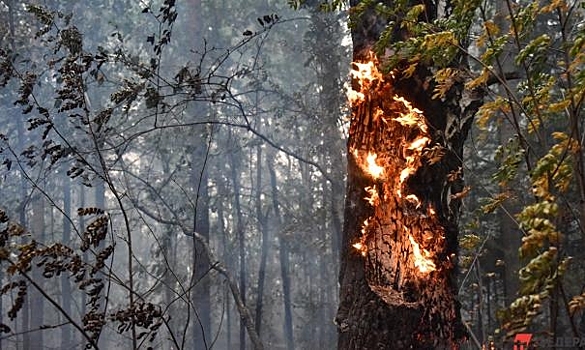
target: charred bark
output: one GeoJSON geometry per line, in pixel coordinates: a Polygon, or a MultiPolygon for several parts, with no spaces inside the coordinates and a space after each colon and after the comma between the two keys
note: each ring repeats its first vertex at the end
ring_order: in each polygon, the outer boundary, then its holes
{"type": "MultiPolygon", "coordinates": [[[[422,64],[408,77],[401,75],[399,68],[385,75],[377,71],[378,62],[371,50],[384,24],[372,11],[365,11],[353,29],[354,49],[354,62],[371,62],[377,72],[364,80],[354,79],[352,85],[357,97],[352,103],[352,115],[348,144],[348,173],[340,274],[340,303],[336,320],[339,330],[339,349],[435,349],[455,347],[466,334],[460,318],[456,284],[458,217],[460,202],[464,192],[462,168],[463,146],[474,114],[481,103],[481,96],[465,91],[462,82],[456,83],[443,99],[433,99],[432,70],[422,64]],[[381,169],[378,174],[367,173],[367,161],[381,169]]],[[[433,6],[428,6],[421,20],[433,19],[436,14],[433,6]]],[[[408,33],[395,32],[396,41],[408,33]]],[[[355,69],[362,69],[363,65],[356,64],[355,69]]]]}

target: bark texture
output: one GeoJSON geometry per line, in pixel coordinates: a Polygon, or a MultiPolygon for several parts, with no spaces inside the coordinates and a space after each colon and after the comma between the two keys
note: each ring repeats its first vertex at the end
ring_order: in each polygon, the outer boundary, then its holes
{"type": "MultiPolygon", "coordinates": [[[[429,349],[452,348],[466,335],[460,319],[456,283],[458,216],[463,180],[461,163],[463,144],[480,100],[463,90],[463,83],[455,84],[444,99],[432,99],[433,89],[431,69],[420,65],[410,77],[402,76],[398,70],[364,82],[357,79],[353,80],[353,89],[364,96],[352,103],[352,115],[348,144],[348,173],[340,274],[340,303],[336,320],[339,330],[339,349],[429,349]],[[367,172],[365,158],[375,153],[375,165],[384,169],[377,177],[367,172]],[[428,268],[421,267],[415,253],[423,256],[428,268]]],[[[353,28],[354,62],[372,61],[371,49],[384,25],[373,11],[366,11],[353,28]]],[[[430,1],[421,21],[434,18],[433,7],[430,1]]],[[[395,33],[397,39],[408,34],[395,33]]]]}

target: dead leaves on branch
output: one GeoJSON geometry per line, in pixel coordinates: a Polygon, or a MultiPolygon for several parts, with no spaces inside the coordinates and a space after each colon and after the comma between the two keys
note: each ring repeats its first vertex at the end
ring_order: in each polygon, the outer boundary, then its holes
{"type": "MultiPolygon", "coordinates": [[[[79,216],[93,216],[93,220],[87,226],[83,234],[80,248],[76,249],[60,243],[44,245],[30,238],[27,231],[21,226],[11,222],[7,213],[0,209],[0,265],[10,280],[0,288],[0,295],[10,295],[12,302],[8,310],[8,316],[10,320],[16,319],[24,304],[31,288],[38,288],[38,281],[32,280],[33,270],[38,270],[44,279],[48,280],[58,278],[62,275],[67,275],[71,281],[77,285],[77,290],[88,297],[87,305],[88,310],[79,321],[88,339],[96,344],[104,326],[109,322],[114,323],[120,333],[128,332],[135,325],[140,331],[138,336],[151,342],[155,339],[158,330],[164,322],[163,313],[160,307],[150,303],[138,302],[106,315],[101,311],[103,307],[105,286],[104,276],[108,276],[107,262],[114,252],[114,245],[104,246],[108,231],[109,217],[102,208],[89,207],[79,208],[77,212],[79,216]],[[96,249],[88,260],[83,259],[83,253],[91,248],[96,249]]],[[[11,328],[5,324],[0,324],[0,333],[12,333],[11,328]]],[[[94,346],[89,342],[88,347],[94,346]]]]}

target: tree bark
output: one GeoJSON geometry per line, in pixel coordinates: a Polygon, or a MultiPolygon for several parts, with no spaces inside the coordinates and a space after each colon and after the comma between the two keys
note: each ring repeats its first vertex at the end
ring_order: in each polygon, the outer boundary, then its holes
{"type": "MultiPolygon", "coordinates": [[[[210,280],[208,274],[211,267],[209,258],[205,252],[202,242],[193,239],[193,276],[192,283],[194,284],[191,298],[195,312],[193,328],[193,349],[208,349],[210,345],[211,335],[211,313],[210,280]]],[[[208,146],[207,141],[211,136],[204,130],[198,130],[197,134],[201,136],[196,138],[191,157],[192,170],[191,181],[193,187],[195,202],[195,206],[193,216],[193,231],[198,232],[209,242],[210,223],[209,220],[209,198],[207,162],[208,146]]]]}
{"type": "Polygon", "coordinates": [[[287,350],[294,350],[294,338],[292,314],[290,277],[290,260],[288,247],[286,241],[283,236],[282,228],[283,224],[278,197],[277,180],[273,162],[269,160],[268,167],[270,176],[271,192],[273,204],[273,208],[276,219],[279,224],[279,230],[281,231],[278,237],[279,249],[279,258],[281,273],[283,295],[284,317],[284,322],[283,327],[285,342],[287,350]]]}
{"type": "Polygon", "coordinates": [[[261,146],[257,146],[256,157],[256,182],[255,186],[256,190],[255,195],[255,202],[256,212],[257,228],[261,235],[262,240],[261,244],[260,261],[258,274],[256,306],[255,321],[256,330],[259,335],[261,334],[263,302],[265,280],[266,276],[266,269],[269,245],[269,231],[266,224],[266,218],[262,210],[262,199],[261,195],[262,191],[262,150],[261,146]]]}
{"type": "MultiPolygon", "coordinates": [[[[390,73],[382,73],[372,49],[386,23],[371,8],[365,11],[354,24],[352,35],[354,42],[353,61],[354,70],[366,73],[371,68],[370,78],[361,78],[361,72],[354,73],[353,90],[362,96],[353,100],[348,145],[348,172],[340,273],[340,302],[336,319],[339,330],[338,349],[435,349],[456,347],[465,334],[460,318],[456,284],[458,214],[463,188],[461,159],[464,142],[479,101],[463,88],[463,83],[455,83],[444,99],[433,99],[432,71],[421,62],[409,77],[397,69],[390,73]]],[[[426,12],[421,15],[421,21],[435,18],[432,2],[425,2],[426,12]]],[[[407,33],[396,33],[394,40],[403,39],[407,33]]]]}
{"type": "MultiPolygon", "coordinates": [[[[243,302],[246,303],[246,256],[245,241],[244,222],[240,199],[241,194],[240,189],[240,180],[238,174],[240,170],[240,157],[234,152],[230,153],[231,177],[234,194],[234,206],[236,221],[236,236],[238,240],[239,262],[240,271],[239,276],[239,287],[240,297],[243,302]]],[[[240,323],[240,350],[245,350],[246,338],[246,327],[243,319],[240,323]]]]}

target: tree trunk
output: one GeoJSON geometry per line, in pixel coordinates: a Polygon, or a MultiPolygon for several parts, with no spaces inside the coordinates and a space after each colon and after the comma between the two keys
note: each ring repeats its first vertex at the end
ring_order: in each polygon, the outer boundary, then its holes
{"type": "MultiPolygon", "coordinates": [[[[369,9],[359,17],[352,30],[354,47],[352,116],[348,144],[348,172],[340,273],[340,302],[336,320],[339,330],[338,349],[431,349],[455,347],[464,334],[456,298],[456,283],[458,216],[461,194],[463,190],[461,164],[463,145],[477,104],[475,99],[465,95],[462,84],[456,82],[445,100],[430,98],[433,94],[432,75],[429,69],[421,62],[409,77],[396,70],[385,75],[378,70],[379,62],[371,50],[385,24],[380,22],[373,9],[369,9]]],[[[427,12],[420,17],[435,18],[427,3],[427,12]]]]}
{"type": "MultiPolygon", "coordinates": [[[[503,193],[508,191],[512,194],[509,199],[502,203],[498,211],[499,227],[499,234],[497,238],[498,248],[502,253],[500,259],[504,262],[503,269],[503,293],[506,306],[510,304],[517,298],[519,287],[518,273],[521,267],[518,251],[523,235],[514,217],[520,210],[523,194],[515,191],[519,184],[515,178],[511,182],[499,188],[503,193]]],[[[519,125],[519,114],[514,104],[509,104],[509,112],[503,112],[498,123],[499,127],[498,133],[500,145],[505,145],[517,135],[520,131],[516,129],[515,125],[519,125]]],[[[501,32],[510,31],[509,19],[511,15],[505,0],[497,0],[495,4],[495,12],[494,21],[501,32]]],[[[509,53],[502,59],[497,61],[496,69],[499,75],[505,79],[505,74],[517,69],[513,59],[517,55],[513,46],[510,42],[504,49],[509,53]]],[[[517,82],[506,81],[507,86],[498,87],[502,96],[507,96],[509,100],[512,100],[511,92],[517,89],[517,82]]]]}
{"type": "MultiPolygon", "coordinates": [[[[64,216],[62,221],[63,227],[63,232],[62,243],[67,246],[71,246],[71,233],[72,229],[70,220],[71,214],[71,180],[66,174],[66,169],[63,167],[61,178],[63,185],[63,206],[64,216]]],[[[72,302],[72,290],[70,280],[68,274],[61,274],[61,304],[65,313],[72,316],[72,310],[71,306],[72,302]]],[[[73,347],[72,336],[72,325],[63,325],[61,332],[61,349],[67,349],[73,347]]]]}
{"type": "MultiPolygon", "coordinates": [[[[41,349],[43,346],[43,333],[42,328],[44,320],[44,298],[39,292],[39,291],[33,288],[29,288],[29,292],[28,296],[30,305],[30,331],[32,331],[30,338],[30,349],[41,349]]],[[[45,243],[45,198],[39,193],[33,200],[32,207],[33,213],[31,226],[34,239],[41,243],[45,243]]],[[[44,283],[41,269],[36,268],[32,270],[32,279],[43,289],[44,283]]]]}
{"type": "MultiPolygon", "coordinates": [[[[211,335],[211,313],[210,282],[208,274],[211,267],[209,259],[201,242],[193,238],[193,276],[192,283],[194,284],[192,294],[192,301],[196,314],[194,318],[193,333],[193,349],[208,349],[210,345],[211,335]]],[[[209,242],[210,223],[209,222],[209,204],[208,173],[206,167],[208,151],[208,146],[207,141],[211,136],[205,131],[200,130],[193,149],[191,162],[192,166],[191,182],[194,190],[195,205],[193,221],[193,231],[199,233],[209,242]]]]}
{"type": "MultiPolygon", "coordinates": [[[[211,344],[211,311],[210,280],[208,273],[211,266],[208,258],[204,253],[204,248],[201,243],[193,238],[193,281],[196,285],[191,295],[196,314],[193,320],[193,349],[207,349],[211,344]]],[[[205,126],[195,128],[192,143],[193,150],[191,156],[192,171],[191,180],[196,200],[196,206],[193,221],[194,231],[203,235],[207,243],[209,242],[210,223],[209,218],[209,203],[208,174],[207,166],[209,141],[212,134],[205,126]]],[[[204,25],[208,20],[205,16],[201,0],[188,0],[185,5],[188,21],[185,28],[190,34],[183,43],[187,48],[192,48],[196,51],[203,50],[205,35],[204,25]]],[[[195,121],[205,120],[209,118],[209,110],[205,105],[197,101],[189,107],[190,114],[194,116],[195,121]]],[[[192,54],[186,50],[184,54],[192,54]]]]}
{"type": "MultiPolygon", "coordinates": [[[[84,208],[86,204],[85,196],[85,192],[87,187],[79,183],[78,190],[79,190],[78,205],[79,208],[84,208]]],[[[80,314],[82,318],[86,315],[87,311],[87,293],[81,293],[80,310],[80,314]]],[[[85,216],[79,216],[79,221],[78,232],[84,232],[86,228],[86,223],[85,216]]],[[[83,261],[86,262],[89,260],[88,252],[87,250],[83,252],[83,261]]]]}
{"type": "Polygon", "coordinates": [[[271,184],[271,191],[273,204],[273,208],[276,219],[279,223],[279,230],[281,231],[278,237],[279,247],[279,255],[283,293],[284,313],[284,322],[283,327],[286,346],[287,350],[294,350],[294,339],[292,315],[290,278],[289,265],[289,253],[286,241],[283,236],[282,228],[283,221],[281,216],[278,198],[277,180],[273,162],[269,160],[268,164],[271,184]]]}
{"type": "MultiPolygon", "coordinates": [[[[236,236],[238,240],[239,260],[240,273],[239,274],[239,282],[240,296],[243,302],[246,303],[246,259],[244,221],[240,201],[240,182],[239,178],[240,164],[240,157],[233,150],[230,154],[231,176],[234,194],[234,205],[236,221],[236,236]]],[[[244,321],[240,320],[240,350],[245,350],[246,336],[246,330],[244,321]]]]}
{"type": "MultiPolygon", "coordinates": [[[[21,200],[18,207],[19,223],[22,227],[27,227],[27,206],[29,202],[29,195],[27,192],[27,181],[25,177],[21,175],[20,186],[20,194],[21,200]]],[[[29,328],[29,303],[27,298],[25,298],[23,306],[20,331],[22,332],[22,343],[25,348],[30,347],[30,333],[28,332],[29,328]]],[[[25,123],[24,120],[16,123],[18,146],[19,149],[24,149],[25,144],[24,127],[25,123]]],[[[17,330],[18,328],[16,323],[19,319],[15,319],[15,324],[17,330]]]]}
{"type": "MultiPolygon", "coordinates": [[[[232,266],[231,259],[232,253],[231,255],[230,243],[227,231],[225,225],[226,216],[223,201],[218,201],[217,206],[217,213],[218,231],[222,238],[223,254],[223,260],[227,269],[231,270],[232,266]]],[[[226,322],[225,332],[226,334],[226,349],[232,349],[232,323],[231,300],[229,288],[225,288],[225,292],[223,296],[225,304],[226,322]]],[[[226,185],[222,179],[217,181],[218,191],[218,197],[225,196],[227,192],[226,185]]]]}
{"type": "Polygon", "coordinates": [[[266,218],[262,211],[262,199],[261,195],[262,191],[262,150],[261,146],[257,146],[256,159],[256,179],[255,190],[256,188],[255,198],[256,214],[257,228],[261,235],[262,240],[261,244],[260,261],[258,275],[257,290],[256,307],[255,320],[256,332],[261,336],[262,317],[264,288],[266,273],[266,269],[269,245],[269,232],[266,226],[266,218]]]}
{"type": "Polygon", "coordinates": [[[322,224],[323,242],[330,242],[329,248],[321,252],[319,265],[322,278],[319,284],[319,308],[318,327],[314,330],[318,338],[317,348],[335,347],[337,335],[335,326],[331,321],[331,317],[335,312],[335,307],[337,303],[337,294],[332,292],[337,290],[338,286],[335,280],[329,278],[331,271],[338,271],[339,257],[342,227],[341,218],[343,207],[344,170],[345,164],[341,150],[345,142],[339,130],[342,116],[340,110],[344,102],[342,83],[340,78],[346,74],[343,67],[347,67],[345,48],[341,43],[343,39],[343,29],[336,13],[321,11],[315,3],[310,9],[312,28],[316,36],[311,50],[314,52],[317,72],[317,80],[322,87],[319,93],[319,119],[323,124],[319,126],[323,133],[323,145],[319,152],[322,156],[321,164],[325,164],[329,170],[328,179],[322,178],[322,184],[323,192],[322,203],[327,203],[329,210],[322,210],[323,216],[317,220],[322,224]]]}

